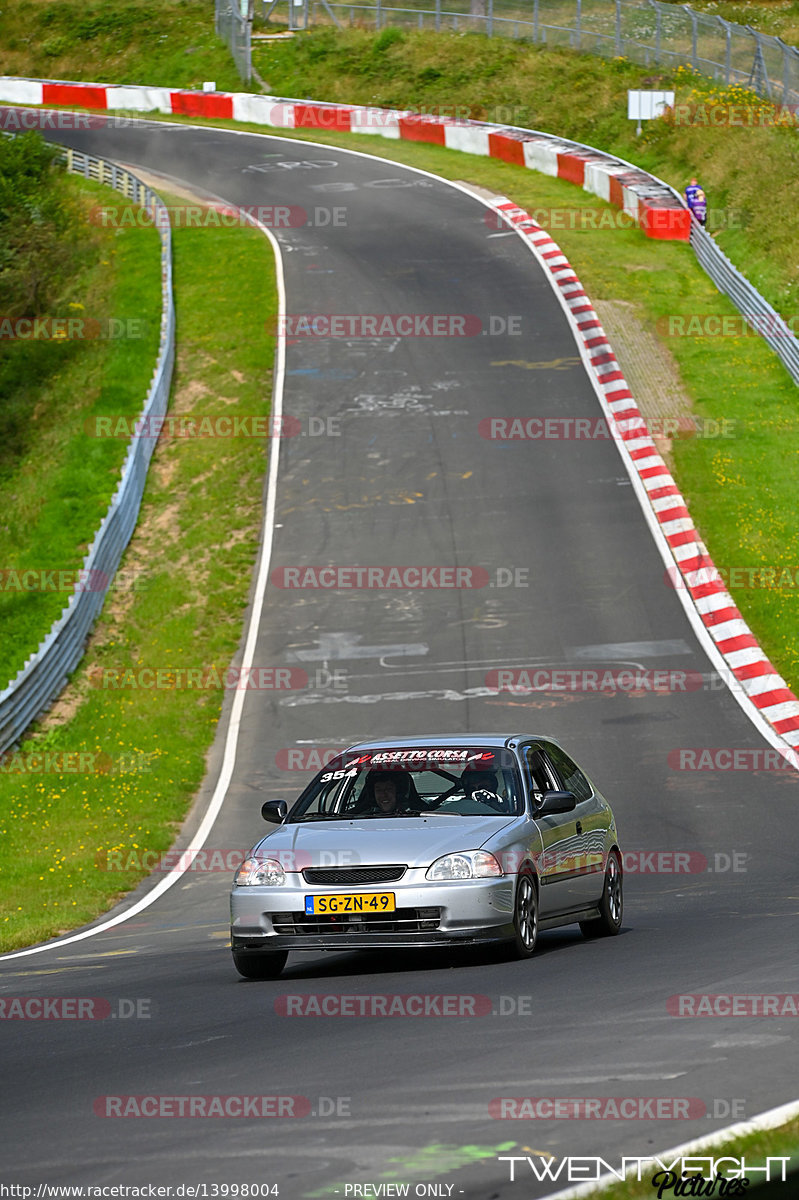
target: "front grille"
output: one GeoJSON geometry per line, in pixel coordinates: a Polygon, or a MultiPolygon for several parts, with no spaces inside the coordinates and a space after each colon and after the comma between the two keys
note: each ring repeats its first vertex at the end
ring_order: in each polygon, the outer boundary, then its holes
{"type": "Polygon", "coordinates": [[[377,883],[395,882],[402,878],[408,868],[403,865],[352,868],[307,868],[302,873],[307,884],[345,886],[356,886],[377,883]]]}
{"type": "Polygon", "coordinates": [[[303,935],[315,935],[344,933],[385,934],[405,934],[415,932],[434,931],[440,928],[441,908],[406,908],[387,913],[369,913],[326,915],[311,915],[301,912],[268,914],[275,932],[279,934],[303,935]]]}

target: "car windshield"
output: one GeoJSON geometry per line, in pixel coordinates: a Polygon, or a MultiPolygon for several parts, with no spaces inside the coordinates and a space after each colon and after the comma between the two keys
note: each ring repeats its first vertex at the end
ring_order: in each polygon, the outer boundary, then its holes
{"type": "Polygon", "coordinates": [[[430,815],[454,817],[470,816],[503,817],[519,815],[523,810],[513,757],[507,750],[492,750],[464,747],[440,749],[432,747],[410,750],[386,750],[346,754],[323,770],[288,818],[289,822],[389,818],[415,820],[430,815]]]}

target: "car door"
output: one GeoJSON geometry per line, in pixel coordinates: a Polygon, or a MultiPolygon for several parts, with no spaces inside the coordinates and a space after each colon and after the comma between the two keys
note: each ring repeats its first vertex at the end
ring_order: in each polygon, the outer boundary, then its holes
{"type": "Polygon", "coordinates": [[[604,854],[609,818],[607,807],[601,802],[589,780],[570,756],[557,743],[547,742],[541,746],[551,772],[557,777],[559,789],[573,792],[578,804],[571,816],[574,820],[574,840],[568,843],[569,865],[569,895],[580,908],[595,903],[601,895],[604,884],[604,854]]]}
{"type": "Polygon", "coordinates": [[[546,791],[563,790],[560,780],[541,743],[532,742],[520,748],[525,766],[526,780],[533,804],[533,818],[538,829],[542,845],[537,866],[540,886],[540,916],[546,917],[581,907],[580,891],[575,882],[575,858],[578,846],[577,819],[574,811],[537,817],[535,811],[546,791]]]}

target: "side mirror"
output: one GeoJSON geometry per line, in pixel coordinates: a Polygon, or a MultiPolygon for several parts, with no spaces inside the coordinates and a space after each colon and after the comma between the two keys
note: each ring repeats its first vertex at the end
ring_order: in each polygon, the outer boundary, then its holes
{"type": "Polygon", "coordinates": [[[287,816],[288,808],[287,804],[285,800],[268,800],[262,805],[261,814],[264,820],[271,823],[281,824],[287,816]]]}
{"type": "Polygon", "coordinates": [[[534,812],[535,817],[565,813],[574,810],[577,802],[574,793],[570,791],[546,791],[541,802],[534,812]]]}

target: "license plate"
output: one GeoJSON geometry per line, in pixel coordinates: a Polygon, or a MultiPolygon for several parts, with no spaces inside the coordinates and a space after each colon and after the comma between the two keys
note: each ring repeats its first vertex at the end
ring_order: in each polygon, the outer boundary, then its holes
{"type": "Polygon", "coordinates": [[[363,893],[348,895],[318,895],[305,897],[305,914],[312,915],[353,914],[396,911],[395,895],[391,893],[363,893]]]}

